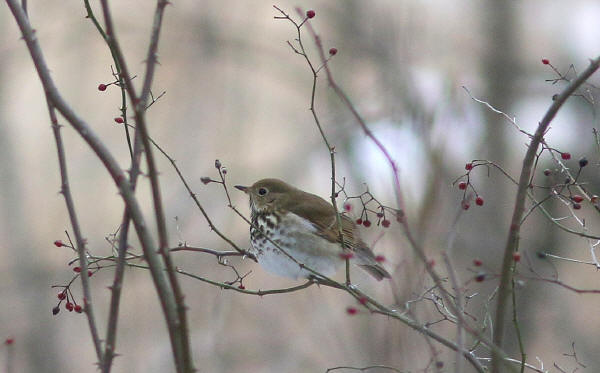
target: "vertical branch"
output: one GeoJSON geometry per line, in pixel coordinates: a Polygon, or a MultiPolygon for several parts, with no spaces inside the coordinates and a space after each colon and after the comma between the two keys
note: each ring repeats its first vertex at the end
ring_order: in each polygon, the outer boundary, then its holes
{"type": "Polygon", "coordinates": [[[61,193],[64,197],[72,228],[75,238],[81,271],[80,275],[82,286],[84,305],[84,310],[86,314],[95,350],[99,364],[103,364],[103,357],[101,344],[94,315],[92,298],[88,273],[88,261],[84,238],[83,238],[69,184],[66,157],[57,117],[53,106],[47,94],[46,97],[48,109],[57,150],[61,180],[61,193]]]}
{"type": "MultiPolygon", "coordinates": [[[[307,54],[301,36],[301,28],[304,24],[308,24],[308,16],[305,16],[300,8],[296,8],[297,13],[302,17],[304,17],[302,22],[298,23],[291,18],[288,14],[278,7],[272,6],[284,16],[274,18],[286,19],[292,23],[296,28],[297,36],[296,40],[300,49],[295,48],[288,40],[288,44],[296,54],[301,55],[305,60],[312,74],[313,79],[312,83],[310,105],[309,109],[311,113],[324,143],[330,156],[331,172],[331,192],[330,199],[336,215],[336,223],[338,227],[339,239],[343,249],[345,249],[342,222],[340,214],[337,207],[336,194],[336,177],[335,154],[335,147],[331,145],[324,131],[315,109],[315,105],[316,89],[319,69],[316,69],[307,54]]],[[[350,265],[349,258],[345,258],[345,263],[346,283],[351,284],[350,273],[350,265]]]]}
{"type": "Polygon", "coordinates": [[[159,250],[164,262],[171,289],[174,295],[177,322],[173,324],[172,339],[176,364],[179,371],[193,371],[193,364],[189,339],[187,317],[184,296],[179,284],[176,271],[168,251],[168,238],[157,170],[149,137],[145,116],[146,104],[149,96],[155,68],[157,61],[156,56],[164,10],[168,2],[164,0],[157,1],[151,37],[146,63],[147,67],[141,96],[137,96],[123,55],[116,36],[110,11],[107,0],[101,0],[102,8],[106,26],[106,32],[110,43],[120,64],[129,96],[133,104],[137,127],[144,147],[150,180],[159,240],[159,250]]]}
{"type": "MultiPolygon", "coordinates": [[[[164,275],[163,266],[156,252],[155,246],[137,200],[134,195],[130,184],[121,168],[112,155],[88,124],[77,115],[62,97],[52,79],[49,70],[35,34],[26,16],[16,0],[6,0],[21,31],[45,91],[51,103],[73,127],[98,157],[116,184],[131,216],[139,238],[154,282],[167,324],[175,358],[177,370],[183,371],[182,363],[183,347],[181,340],[181,324],[178,319],[176,302],[168,282],[164,275]]],[[[186,370],[192,372],[191,368],[186,370]]]]}
{"type": "MultiPolygon", "coordinates": [[[[591,61],[590,65],[557,96],[539,124],[531,140],[524,158],[518,185],[517,193],[510,227],[504,252],[495,318],[493,343],[501,348],[504,341],[504,330],[507,301],[510,290],[510,285],[512,280],[513,254],[518,250],[520,226],[525,209],[525,204],[533,167],[537,151],[550,123],[558,111],[566,101],[600,66],[600,56],[591,61]]],[[[502,359],[495,351],[492,356],[492,373],[499,373],[502,359]]]]}

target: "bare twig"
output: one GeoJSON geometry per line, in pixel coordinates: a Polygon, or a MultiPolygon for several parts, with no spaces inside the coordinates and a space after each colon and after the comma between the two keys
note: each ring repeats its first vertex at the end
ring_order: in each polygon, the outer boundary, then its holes
{"type": "Polygon", "coordinates": [[[22,9],[16,0],[7,0],[7,4],[11,10],[25,40],[38,74],[51,103],[66,119],[86,142],[102,162],[117,186],[127,206],[146,256],[152,277],[160,299],[172,340],[176,360],[183,361],[179,352],[184,348],[180,342],[179,333],[175,333],[181,326],[177,321],[178,317],[175,299],[164,276],[163,266],[156,253],[155,246],[137,200],[134,195],[129,182],[123,171],[110,152],[88,124],[76,114],[60,94],[52,78],[44,58],[35,33],[22,9]]]}
{"type": "MultiPolygon", "coordinates": [[[[518,249],[520,225],[525,209],[525,201],[531,178],[532,168],[538,148],[550,123],[558,111],[566,101],[600,66],[600,56],[591,61],[590,65],[558,95],[544,116],[530,142],[523,162],[512,219],[504,252],[498,298],[496,309],[493,342],[498,346],[502,346],[504,339],[504,324],[507,300],[510,290],[512,267],[514,262],[512,257],[514,252],[518,249]]],[[[492,362],[492,373],[499,373],[503,359],[498,354],[494,352],[492,362]]]]}
{"type": "Polygon", "coordinates": [[[86,244],[82,234],[74,203],[70,189],[68,175],[66,156],[57,117],[52,104],[48,96],[46,96],[49,114],[51,120],[53,133],[55,138],[61,178],[61,193],[64,197],[72,228],[74,234],[81,270],[84,275],[80,276],[82,284],[82,288],[84,300],[84,310],[87,316],[89,326],[99,365],[103,363],[103,356],[101,344],[97,326],[93,310],[93,304],[88,273],[88,264],[86,244]]]}

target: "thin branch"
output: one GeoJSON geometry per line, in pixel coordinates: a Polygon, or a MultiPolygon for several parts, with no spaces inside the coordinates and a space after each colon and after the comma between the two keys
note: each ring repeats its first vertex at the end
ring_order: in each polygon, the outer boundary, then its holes
{"type": "MultiPolygon", "coordinates": [[[[525,202],[531,178],[532,168],[539,146],[548,127],[558,111],[566,101],[600,66],[600,56],[591,61],[590,65],[558,95],[544,116],[531,140],[524,158],[517,193],[513,214],[504,252],[500,283],[495,317],[494,334],[494,345],[502,346],[504,339],[504,327],[507,299],[510,291],[511,275],[511,269],[514,264],[512,255],[518,248],[519,241],[520,223],[525,210],[525,202]]],[[[492,373],[500,373],[502,358],[495,352],[492,359],[492,373]]]]}
{"type": "Polygon", "coordinates": [[[86,314],[97,358],[99,364],[103,364],[103,357],[102,348],[93,309],[93,304],[88,273],[88,265],[86,243],[83,237],[76,211],[69,184],[67,164],[65,151],[55,110],[47,94],[46,95],[48,110],[52,125],[57,151],[61,180],[61,193],[64,197],[72,228],[75,237],[75,241],[81,269],[81,273],[86,274],[80,276],[82,284],[83,297],[84,301],[84,310],[86,314]]]}
{"type": "Polygon", "coordinates": [[[175,300],[164,275],[162,263],[156,253],[155,246],[140,208],[131,188],[129,181],[121,168],[110,152],[88,124],[76,114],[60,94],[52,78],[34,31],[22,9],[16,0],[6,0],[21,31],[43,86],[52,104],[74,128],[99,158],[116,184],[131,216],[147,260],[150,270],[161,304],[173,342],[175,342],[174,331],[178,328],[175,300]]]}

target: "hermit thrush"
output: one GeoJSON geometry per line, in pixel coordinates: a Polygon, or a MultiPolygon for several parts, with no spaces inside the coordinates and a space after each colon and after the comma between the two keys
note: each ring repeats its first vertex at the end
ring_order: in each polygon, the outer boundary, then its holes
{"type": "Polygon", "coordinates": [[[339,229],[335,210],[332,205],[320,197],[300,190],[278,179],[263,179],[250,186],[235,186],[249,195],[252,225],[250,229],[252,252],[264,269],[278,275],[296,279],[300,277],[307,278],[314,274],[302,267],[305,266],[325,276],[333,275],[347,257],[351,257],[353,261],[378,280],[391,277],[389,273],[377,262],[371,249],[360,239],[357,228],[349,217],[341,215],[342,230],[345,250],[341,247],[339,229]],[[284,253],[278,247],[283,249],[284,253]]]}

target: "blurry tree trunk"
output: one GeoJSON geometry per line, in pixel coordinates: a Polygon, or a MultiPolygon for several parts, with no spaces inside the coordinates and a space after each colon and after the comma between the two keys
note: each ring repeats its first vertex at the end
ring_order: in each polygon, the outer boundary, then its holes
{"type": "MultiPolygon", "coordinates": [[[[520,74],[519,59],[517,55],[516,24],[517,16],[513,2],[489,0],[485,3],[482,15],[483,28],[487,34],[487,47],[482,63],[482,80],[487,82],[485,92],[480,96],[495,107],[511,115],[512,111],[512,104],[519,93],[515,87],[520,74]]],[[[511,210],[514,199],[513,188],[507,183],[490,183],[489,187],[494,189],[484,191],[493,206],[507,206],[496,214],[491,214],[489,218],[485,220],[485,227],[481,227],[481,232],[486,232],[485,247],[489,250],[493,250],[492,257],[500,259],[506,238],[511,210]]],[[[515,149],[514,144],[508,144],[507,133],[512,130],[507,124],[503,117],[483,107],[485,123],[485,134],[476,156],[487,159],[510,168],[507,149],[515,149]]],[[[506,348],[509,356],[516,351],[516,343],[504,343],[502,347],[506,348]]],[[[508,322],[504,328],[508,329],[508,322]]],[[[496,175],[492,177],[502,178],[496,175]]]]}

